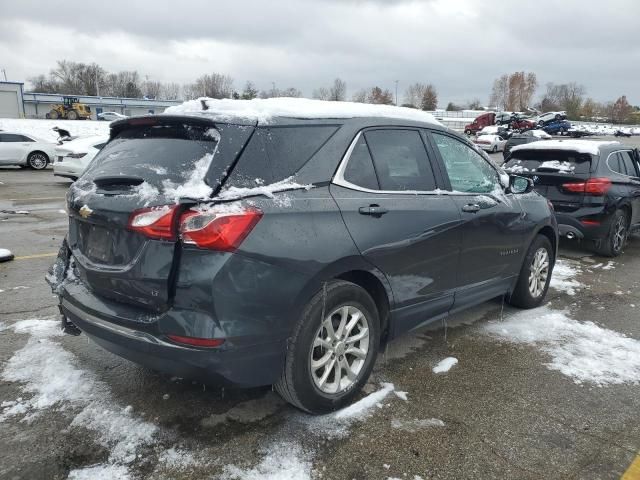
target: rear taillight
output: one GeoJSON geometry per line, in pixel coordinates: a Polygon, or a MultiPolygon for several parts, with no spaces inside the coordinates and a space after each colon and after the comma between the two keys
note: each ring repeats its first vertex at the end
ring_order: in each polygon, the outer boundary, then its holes
{"type": "Polygon", "coordinates": [[[190,337],[168,334],[167,337],[172,341],[180,344],[198,347],[210,348],[219,347],[224,343],[224,339],[212,339],[204,338],[190,337]]]}
{"type": "Polygon", "coordinates": [[[150,238],[170,240],[175,240],[176,237],[174,227],[174,219],[178,206],[167,206],[147,208],[136,210],[129,216],[128,229],[142,234],[150,238]]]}
{"type": "Polygon", "coordinates": [[[581,193],[596,196],[601,196],[606,194],[611,187],[612,184],[610,178],[592,178],[584,182],[562,184],[562,187],[565,191],[573,193],[581,193]]]}
{"type": "Polygon", "coordinates": [[[66,155],[66,156],[70,158],[81,158],[85,156],[86,156],[87,153],[70,153],[66,155]]]}
{"type": "Polygon", "coordinates": [[[262,212],[256,209],[246,209],[248,210],[236,211],[227,213],[223,212],[190,210],[183,213],[180,219],[179,231],[183,242],[187,244],[191,244],[201,248],[224,251],[232,251],[238,248],[242,242],[262,217],[262,212]]]}

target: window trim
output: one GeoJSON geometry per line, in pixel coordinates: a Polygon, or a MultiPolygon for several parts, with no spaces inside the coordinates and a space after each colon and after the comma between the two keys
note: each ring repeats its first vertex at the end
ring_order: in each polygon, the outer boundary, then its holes
{"type": "MultiPolygon", "coordinates": [[[[344,173],[353,151],[360,138],[364,135],[365,129],[359,131],[351,142],[341,161],[331,182],[333,184],[352,190],[368,193],[404,195],[440,195],[450,193],[454,193],[441,190],[440,183],[433,165],[433,161],[429,156],[429,150],[425,144],[425,152],[431,168],[433,172],[436,185],[436,190],[373,190],[352,183],[344,179],[344,173]]],[[[406,129],[416,131],[420,136],[424,144],[420,128],[408,128],[393,126],[393,129],[406,129]]],[[[371,129],[386,129],[381,125],[380,127],[374,127],[371,129]]]]}
{"type": "MultiPolygon", "coordinates": [[[[609,171],[617,175],[628,178],[635,179],[639,179],[640,177],[638,176],[633,176],[624,174],[620,172],[618,172],[611,168],[609,161],[612,155],[624,152],[631,152],[633,158],[633,150],[631,149],[622,149],[620,150],[616,150],[610,153],[607,157],[605,163],[609,171]]],[[[638,167],[637,164],[636,167],[638,167]]]]}

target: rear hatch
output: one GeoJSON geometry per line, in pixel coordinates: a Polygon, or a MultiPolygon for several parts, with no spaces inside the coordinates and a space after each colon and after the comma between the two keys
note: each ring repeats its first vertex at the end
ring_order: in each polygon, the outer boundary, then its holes
{"type": "Polygon", "coordinates": [[[253,131],[253,125],[236,125],[215,123],[208,119],[173,116],[158,116],[128,119],[111,124],[111,140],[92,161],[83,175],[70,189],[67,198],[69,217],[68,243],[75,259],[75,273],[90,290],[98,295],[159,311],[167,310],[172,296],[172,284],[179,254],[174,225],[181,210],[198,198],[208,198],[220,187],[253,131]],[[152,219],[165,218],[168,225],[147,225],[152,219]],[[213,179],[210,172],[217,172],[213,179]]]}
{"type": "Polygon", "coordinates": [[[583,185],[585,181],[589,179],[591,174],[592,159],[591,155],[561,150],[544,150],[536,149],[528,150],[527,149],[512,151],[509,159],[503,166],[504,170],[509,173],[532,178],[536,191],[550,200],[557,212],[572,212],[581,207],[584,200],[584,193],[583,189],[571,187],[572,184],[583,185]]]}

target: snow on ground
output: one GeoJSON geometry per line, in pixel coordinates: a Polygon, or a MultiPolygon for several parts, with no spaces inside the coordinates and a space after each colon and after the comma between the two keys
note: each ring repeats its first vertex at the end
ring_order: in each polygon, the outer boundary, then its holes
{"type": "Polygon", "coordinates": [[[31,135],[43,140],[51,142],[55,142],[59,135],[51,129],[56,126],[68,130],[72,136],[77,136],[82,137],[99,135],[108,137],[109,133],[109,122],[85,120],[83,121],[59,120],[29,119],[16,119],[0,118],[0,129],[7,131],[31,135]]]}
{"type": "Polygon", "coordinates": [[[264,456],[258,465],[250,469],[242,469],[232,465],[225,466],[224,473],[221,478],[224,480],[311,480],[312,463],[308,454],[303,451],[301,446],[297,443],[291,442],[283,442],[268,447],[264,456]]]}
{"type": "MultiPolygon", "coordinates": [[[[107,385],[96,378],[94,373],[77,368],[74,356],[63,348],[56,340],[62,333],[57,320],[30,319],[17,322],[12,326],[15,333],[31,335],[26,344],[9,359],[0,375],[3,380],[22,383],[23,396],[13,401],[3,403],[0,415],[0,423],[11,417],[20,416],[24,422],[32,422],[48,409],[64,410],[81,410],[73,419],[71,425],[83,427],[93,431],[102,445],[111,449],[109,463],[94,468],[106,471],[126,472],[125,468],[116,468],[135,461],[137,448],[154,443],[158,427],[133,415],[131,407],[121,407],[115,402],[107,385]]],[[[76,478],[95,478],[88,476],[80,476],[76,478]]]]}
{"type": "Polygon", "coordinates": [[[549,369],[558,371],[574,380],[575,384],[588,383],[602,386],[627,383],[634,384],[640,383],[640,342],[615,331],[603,328],[592,322],[584,322],[572,319],[564,311],[555,311],[545,306],[537,309],[519,312],[502,321],[493,322],[486,325],[485,330],[492,335],[514,343],[535,345],[550,356],[550,361],[545,364],[549,369]]]}
{"type": "Polygon", "coordinates": [[[119,465],[98,465],[85,468],[84,469],[74,470],[69,473],[67,480],[129,480],[132,478],[127,468],[119,465]]]}
{"type": "Polygon", "coordinates": [[[454,357],[447,357],[439,362],[433,369],[433,372],[437,374],[441,373],[445,373],[449,371],[452,367],[458,363],[458,359],[454,357]]]}
{"type": "Polygon", "coordinates": [[[268,124],[276,117],[303,118],[307,119],[328,118],[382,117],[409,120],[441,125],[432,114],[416,109],[386,105],[377,105],[349,102],[339,102],[287,97],[264,99],[241,100],[225,99],[215,99],[203,97],[196,100],[187,101],[180,105],[170,107],[165,110],[164,114],[187,114],[208,115],[221,119],[243,119],[251,121],[256,121],[260,124],[268,124]],[[208,108],[203,108],[204,103],[208,108]]]}
{"type": "MultiPolygon", "coordinates": [[[[4,261],[8,261],[14,258],[13,254],[10,250],[2,248],[0,248],[0,262],[4,261]]],[[[2,291],[1,289],[0,292],[2,291]]]]}
{"type": "Polygon", "coordinates": [[[575,295],[577,290],[585,287],[585,285],[574,278],[577,275],[581,274],[582,271],[579,263],[575,261],[566,259],[558,258],[553,269],[552,276],[550,283],[550,287],[572,296],[575,295]]]}

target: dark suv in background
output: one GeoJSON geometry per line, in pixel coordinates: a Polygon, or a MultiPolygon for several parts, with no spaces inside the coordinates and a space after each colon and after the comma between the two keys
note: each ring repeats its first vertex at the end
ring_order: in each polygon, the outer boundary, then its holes
{"type": "Polygon", "coordinates": [[[513,147],[504,168],[508,172],[529,177],[534,181],[536,191],[548,198],[553,203],[559,226],[560,234],[570,239],[583,239],[591,241],[599,253],[606,256],[616,256],[622,253],[629,232],[640,229],[640,168],[638,150],[617,142],[600,142],[585,140],[552,140],[513,147]]]}
{"type": "Polygon", "coordinates": [[[216,114],[216,102],[202,102],[206,110],[185,115],[161,115],[117,121],[111,125],[111,139],[68,193],[69,233],[47,279],[59,295],[64,327],[69,333],[83,332],[107,350],[151,368],[177,375],[245,386],[273,385],[286,400],[308,412],[326,412],[349,403],[367,380],[381,345],[396,336],[505,293],[512,304],[529,309],[542,304],[556,258],[557,226],[547,201],[531,190],[533,184],[523,177],[508,177],[488,161],[469,141],[433,122],[383,116],[389,107],[380,110],[382,116],[345,118],[341,109],[333,119],[326,102],[306,103],[300,113],[257,121],[216,114]],[[303,118],[310,105],[321,105],[326,118],[303,118]]]}

